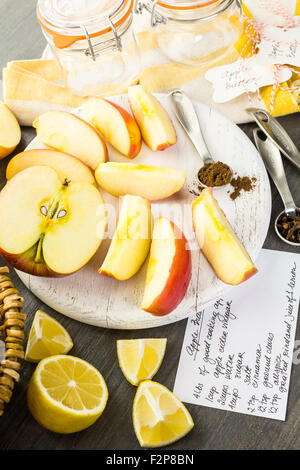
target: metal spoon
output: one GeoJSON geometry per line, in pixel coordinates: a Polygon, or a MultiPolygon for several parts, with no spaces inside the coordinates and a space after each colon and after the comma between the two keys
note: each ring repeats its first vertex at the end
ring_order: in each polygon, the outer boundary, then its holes
{"type": "Polygon", "coordinates": [[[300,153],[299,151],[285,130],[279,122],[264,109],[256,108],[247,108],[246,110],[253,118],[256,122],[260,128],[266,135],[293,164],[300,170],[300,153]]]}
{"type": "MultiPolygon", "coordinates": [[[[206,164],[212,164],[216,163],[212,157],[207,147],[202,134],[198,118],[192,103],[182,90],[178,89],[174,89],[169,92],[169,96],[171,97],[175,113],[178,120],[194,145],[200,157],[202,165],[198,172],[198,180],[203,187],[208,187],[199,179],[199,173],[206,164]]],[[[220,188],[226,185],[217,186],[214,188],[220,188]]],[[[231,173],[231,179],[233,173],[230,167],[231,173]]]]}
{"type": "Polygon", "coordinates": [[[253,133],[255,142],[261,156],[265,164],[267,169],[277,188],[284,204],[284,211],[280,212],[275,221],[275,230],[279,238],[287,244],[295,246],[300,246],[300,243],[287,240],[281,235],[277,227],[278,220],[284,213],[288,216],[296,216],[299,209],[296,205],[291,194],[287,181],[284,169],[280,152],[276,145],[268,138],[265,135],[259,128],[254,128],[253,133]]]}

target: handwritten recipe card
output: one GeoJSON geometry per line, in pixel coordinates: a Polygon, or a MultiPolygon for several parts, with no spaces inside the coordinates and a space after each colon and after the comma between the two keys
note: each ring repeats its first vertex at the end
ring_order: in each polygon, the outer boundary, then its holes
{"type": "Polygon", "coordinates": [[[275,251],[263,249],[260,254],[256,264],[260,272],[243,284],[230,290],[227,296],[217,301],[211,306],[189,317],[173,392],[184,402],[280,420],[285,420],[299,302],[300,286],[300,254],[275,251]]]}

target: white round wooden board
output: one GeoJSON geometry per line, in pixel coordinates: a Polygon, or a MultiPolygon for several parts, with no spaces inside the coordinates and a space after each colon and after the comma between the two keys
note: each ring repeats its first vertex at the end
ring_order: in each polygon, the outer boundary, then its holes
{"type": "MultiPolygon", "coordinates": [[[[144,286],[147,262],[131,280],[121,282],[97,273],[107,251],[116,223],[115,217],[109,217],[107,238],[103,241],[97,253],[87,265],[75,274],[60,279],[36,277],[17,271],[19,276],[28,288],[43,302],[62,314],[85,323],[107,328],[124,329],[139,329],[159,326],[183,319],[224,295],[230,287],[219,280],[201,252],[193,232],[190,201],[197,197],[191,192],[197,190],[196,177],[200,164],[196,151],[175,117],[168,96],[160,93],[157,97],[170,114],[175,125],[178,138],[177,144],[161,152],[153,152],[144,144],[134,163],[139,163],[183,169],[187,174],[187,182],[182,190],[170,198],[152,203],[152,212],[153,220],[158,216],[166,216],[182,228],[189,242],[192,255],[192,278],[186,296],[174,311],[163,317],[156,317],[140,309],[140,305],[144,286]]],[[[240,176],[252,176],[256,178],[256,186],[252,192],[244,192],[233,202],[227,191],[232,190],[231,186],[214,190],[215,196],[253,260],[255,260],[264,242],[269,225],[271,209],[271,195],[269,182],[264,165],[255,147],[244,133],[233,123],[211,108],[195,102],[195,106],[206,142],[211,153],[217,161],[224,161],[240,176]]],[[[105,203],[114,205],[118,212],[120,200],[101,190],[105,203]]],[[[109,146],[109,161],[130,161],[109,146]]],[[[109,98],[129,110],[127,95],[109,98]]],[[[28,148],[44,148],[37,139],[33,139],[28,148]]],[[[80,109],[75,113],[82,115],[80,109]]]]}

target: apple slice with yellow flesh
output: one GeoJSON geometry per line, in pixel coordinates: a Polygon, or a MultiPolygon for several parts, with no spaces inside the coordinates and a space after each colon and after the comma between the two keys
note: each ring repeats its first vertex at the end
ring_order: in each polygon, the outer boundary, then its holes
{"type": "Polygon", "coordinates": [[[191,256],[187,241],[181,230],[171,221],[163,217],[159,217],[155,222],[153,232],[153,237],[146,277],[146,283],[142,303],[142,309],[154,315],[161,316],[168,314],[177,307],[184,297],[191,278],[191,256]]]}
{"type": "Polygon", "coordinates": [[[123,199],[120,213],[116,229],[107,254],[103,263],[99,271],[100,274],[105,274],[113,277],[119,280],[127,280],[136,274],[144,262],[149,252],[151,240],[151,210],[149,202],[145,199],[134,195],[126,195],[123,199]]]}
{"type": "Polygon", "coordinates": [[[181,189],[185,183],[186,175],[184,171],[176,169],[145,165],[129,163],[108,162],[99,165],[95,172],[95,176],[98,183],[104,190],[117,197],[122,196],[127,194],[138,195],[152,201],[169,197],[181,189]]]}
{"type": "Polygon", "coordinates": [[[14,115],[6,105],[0,101],[0,159],[5,157],[12,153],[19,143],[21,139],[21,130],[17,120],[14,115]]]}
{"type": "Polygon", "coordinates": [[[192,202],[192,209],[194,229],[201,249],[203,253],[214,270],[219,279],[228,284],[236,285],[246,280],[256,273],[257,269],[253,263],[247,251],[237,236],[224,214],[218,203],[214,197],[211,188],[205,188],[199,197],[192,202]]]}
{"type": "Polygon", "coordinates": [[[143,139],[150,149],[154,151],[164,150],[166,148],[176,143],[177,138],[174,126],[168,113],[154,96],[144,89],[142,85],[136,85],[128,88],[128,97],[131,109],[141,131],[143,139]]]}
{"type": "Polygon", "coordinates": [[[63,152],[49,149],[33,149],[18,154],[11,159],[6,170],[6,177],[8,181],[16,175],[16,174],[25,169],[32,166],[47,166],[54,169],[63,183],[66,179],[72,183],[81,182],[86,182],[92,184],[96,184],[92,170],[79,159],[63,152]]]}
{"type": "Polygon", "coordinates": [[[130,114],[122,107],[108,100],[99,98],[88,98],[83,105],[83,111],[85,116],[101,133],[110,144],[123,155],[132,159],[136,157],[140,151],[142,142],[140,130],[136,122],[130,114]]]}
{"type": "Polygon", "coordinates": [[[37,132],[37,136],[40,142],[50,147],[70,154],[78,158],[84,163],[94,170],[99,163],[107,161],[107,147],[102,137],[98,131],[86,121],[70,113],[62,111],[49,111],[39,116],[33,123],[33,127],[35,127],[37,132]]]}
{"type": "Polygon", "coordinates": [[[55,277],[68,275],[82,268],[96,252],[103,238],[106,227],[106,212],[104,203],[100,193],[94,185],[86,182],[78,182],[70,185],[61,181],[57,174],[52,168],[45,166],[33,166],[20,172],[9,181],[0,193],[0,254],[16,268],[27,273],[40,276],[55,277]]]}

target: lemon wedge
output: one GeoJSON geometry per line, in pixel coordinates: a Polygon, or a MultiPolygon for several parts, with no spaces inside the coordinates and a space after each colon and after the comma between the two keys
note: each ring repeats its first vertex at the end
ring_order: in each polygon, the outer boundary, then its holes
{"type": "Polygon", "coordinates": [[[127,380],[133,385],[138,385],[141,381],[152,378],[158,370],[162,362],[165,353],[167,340],[166,338],[156,338],[152,339],[117,340],[117,353],[120,367],[127,380]]]}
{"type": "Polygon", "coordinates": [[[138,387],[134,401],[133,408],[133,422],[135,433],[139,442],[142,447],[161,447],[172,443],[183,437],[193,428],[194,424],[191,415],[179,399],[170,391],[164,386],[156,382],[150,381],[144,381],[138,387]]]}
{"type": "Polygon", "coordinates": [[[69,352],[73,346],[72,340],[69,334],[61,324],[53,318],[41,310],[38,310],[35,315],[29,335],[25,356],[26,361],[37,362],[46,357],[59,354],[65,354],[69,352]]]}
{"type": "Polygon", "coordinates": [[[62,355],[56,355],[41,360],[37,366],[29,384],[27,395],[27,401],[29,409],[33,416],[39,424],[51,431],[58,433],[66,434],[76,432],[85,429],[94,423],[101,415],[106,405],[108,394],[106,384],[100,372],[84,360],[72,356],[62,355]]]}

